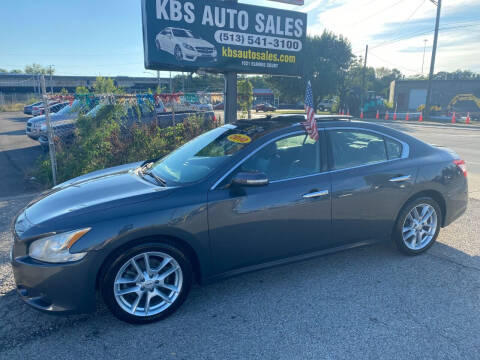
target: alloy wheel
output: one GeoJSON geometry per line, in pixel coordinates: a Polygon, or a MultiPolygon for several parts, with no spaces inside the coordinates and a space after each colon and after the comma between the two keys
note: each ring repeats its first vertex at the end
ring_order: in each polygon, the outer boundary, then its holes
{"type": "Polygon", "coordinates": [[[438,217],[435,208],[428,204],[420,204],[413,207],[406,217],[402,229],[402,238],[405,245],[412,250],[420,250],[426,247],[434,238],[437,230],[438,222],[438,217]]]}
{"type": "Polygon", "coordinates": [[[181,267],[175,259],[166,253],[160,252],[145,252],[136,255],[125,262],[117,273],[113,286],[115,299],[120,307],[126,312],[132,315],[137,316],[144,317],[156,315],[164,311],[172,305],[178,297],[182,289],[183,281],[183,273],[181,267]]]}
{"type": "Polygon", "coordinates": [[[175,56],[177,60],[183,60],[183,55],[181,49],[178,47],[176,47],[174,53],[175,51],[175,56]]]}

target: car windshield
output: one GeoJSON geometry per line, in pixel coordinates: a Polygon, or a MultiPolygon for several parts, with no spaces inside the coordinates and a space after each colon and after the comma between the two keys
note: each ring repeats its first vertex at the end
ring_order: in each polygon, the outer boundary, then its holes
{"type": "Polygon", "coordinates": [[[252,125],[250,126],[242,126],[241,128],[235,125],[227,125],[212,130],[204,134],[199,136],[157,162],[152,166],[152,170],[155,175],[165,180],[168,185],[178,185],[195,182],[204,179],[226,161],[245,147],[257,138],[263,135],[266,131],[260,126],[252,125]]]}
{"type": "Polygon", "coordinates": [[[193,34],[189,31],[181,29],[172,29],[173,35],[176,37],[190,38],[194,38],[193,34]]]}
{"type": "Polygon", "coordinates": [[[64,107],[59,111],[55,114],[61,115],[65,115],[74,113],[80,111],[81,105],[80,101],[76,100],[71,104],[73,105],[68,105],[64,107]]]}

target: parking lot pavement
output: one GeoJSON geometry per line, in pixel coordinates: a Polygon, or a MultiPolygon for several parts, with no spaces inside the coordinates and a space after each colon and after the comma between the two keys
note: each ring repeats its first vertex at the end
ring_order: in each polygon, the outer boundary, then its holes
{"type": "MultiPolygon", "coordinates": [[[[123,359],[150,357],[166,359],[239,359],[255,358],[276,359],[366,359],[371,358],[394,359],[476,359],[480,350],[480,223],[480,201],[475,199],[472,191],[468,210],[464,216],[441,232],[437,243],[424,256],[406,257],[400,254],[388,243],[355,249],[310,260],[243,275],[205,286],[194,286],[188,299],[178,312],[164,321],[144,326],[134,326],[117,321],[100,302],[96,314],[58,317],[40,313],[23,304],[15,292],[9,257],[12,238],[8,229],[12,218],[34,195],[0,198],[0,359],[77,359],[108,358],[123,359]]],[[[430,142],[440,143],[453,148],[469,161],[480,158],[477,138],[445,129],[411,129],[407,126],[402,129],[430,142]]],[[[470,166],[470,189],[480,174],[475,166],[470,166]]]]}
{"type": "Polygon", "coordinates": [[[28,117],[19,112],[10,112],[8,113],[0,113],[0,170],[0,198],[19,195],[29,192],[34,191],[28,184],[27,178],[33,169],[36,160],[41,153],[41,148],[38,142],[32,140],[25,135],[26,125],[28,117]]]}
{"type": "Polygon", "coordinates": [[[471,200],[466,215],[442,231],[437,244],[424,256],[404,257],[389,244],[370,246],[231,278],[208,286],[195,286],[186,302],[178,312],[164,321],[144,326],[134,326],[119,322],[101,305],[96,314],[61,317],[42,314],[23,304],[15,292],[8,256],[11,240],[8,230],[11,215],[20,209],[30,198],[26,196],[0,203],[0,334],[0,359],[80,359],[103,358],[128,359],[155,356],[164,359],[238,359],[255,358],[276,359],[363,358],[414,359],[476,359],[480,350],[480,222],[480,201],[471,200]]]}

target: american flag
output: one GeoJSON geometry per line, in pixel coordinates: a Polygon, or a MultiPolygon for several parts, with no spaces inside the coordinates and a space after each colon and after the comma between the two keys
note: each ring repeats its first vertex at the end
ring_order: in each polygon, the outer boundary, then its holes
{"type": "Polygon", "coordinates": [[[312,89],[310,81],[307,84],[305,102],[305,107],[307,118],[304,124],[307,132],[309,134],[310,138],[316,141],[320,138],[318,133],[317,126],[315,118],[315,111],[313,101],[313,96],[312,89]]]}

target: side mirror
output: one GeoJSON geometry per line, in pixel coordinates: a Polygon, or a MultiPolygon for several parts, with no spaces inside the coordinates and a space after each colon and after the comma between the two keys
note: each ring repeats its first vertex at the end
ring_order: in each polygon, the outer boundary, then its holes
{"type": "Polygon", "coordinates": [[[239,172],[232,180],[232,185],[245,186],[264,186],[268,185],[269,181],[265,173],[259,172],[239,172]]]}

